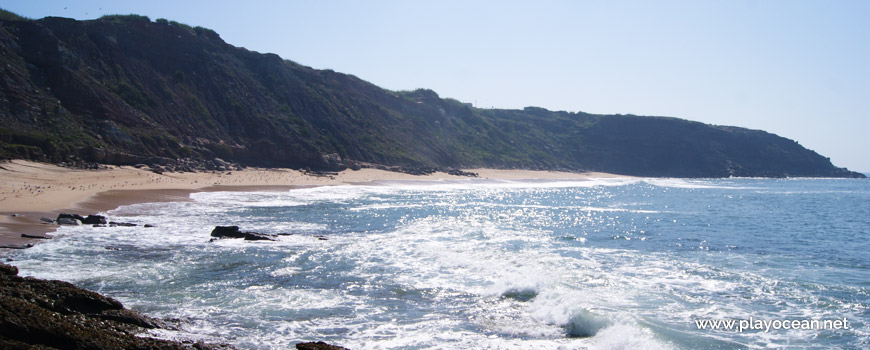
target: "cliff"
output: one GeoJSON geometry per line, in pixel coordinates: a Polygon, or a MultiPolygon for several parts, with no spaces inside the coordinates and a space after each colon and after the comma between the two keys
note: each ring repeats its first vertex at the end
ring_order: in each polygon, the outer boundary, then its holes
{"type": "Polygon", "coordinates": [[[388,91],[350,75],[303,66],[274,55],[257,53],[225,43],[214,31],[161,19],[154,21],[142,16],[109,16],[87,22],[53,17],[30,21],[6,14],[0,23],[0,158],[20,158],[50,162],[126,164],[151,163],[167,165],[218,158],[243,165],[331,170],[374,164],[416,169],[481,167],[604,171],[631,175],[685,177],[788,176],[863,177],[857,173],[833,166],[830,160],[787,139],[761,131],[710,125],[672,118],[557,112],[531,107],[520,110],[479,109],[424,89],[407,92],[388,91]]]}

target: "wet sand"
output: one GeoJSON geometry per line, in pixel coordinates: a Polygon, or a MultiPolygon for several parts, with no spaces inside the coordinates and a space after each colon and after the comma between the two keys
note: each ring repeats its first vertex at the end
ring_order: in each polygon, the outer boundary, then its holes
{"type": "MultiPolygon", "coordinates": [[[[125,205],[149,202],[189,200],[190,193],[205,191],[284,191],[298,187],[369,183],[375,181],[405,181],[409,180],[428,181],[468,178],[438,172],[428,175],[413,175],[374,169],[346,170],[331,176],[313,176],[291,169],[272,169],[250,168],[241,171],[219,172],[173,173],[158,174],[128,166],[97,170],[85,170],[64,168],[50,164],[18,160],[0,162],[0,246],[19,246],[35,243],[38,239],[22,238],[21,234],[40,236],[48,236],[59,226],[40,222],[41,217],[55,219],[60,212],[67,212],[85,215],[103,212],[125,205]]],[[[606,173],[579,173],[523,170],[467,169],[483,179],[514,180],[527,179],[582,179],[620,176],[606,173]]]]}

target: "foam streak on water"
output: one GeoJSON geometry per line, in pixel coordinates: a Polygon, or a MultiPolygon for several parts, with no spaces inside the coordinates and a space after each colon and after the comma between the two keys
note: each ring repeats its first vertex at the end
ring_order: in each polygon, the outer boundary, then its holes
{"type": "Polygon", "coordinates": [[[322,187],[278,192],[217,192],[193,194],[190,202],[137,204],[107,212],[113,220],[157,224],[156,228],[62,227],[57,238],[20,253],[14,262],[26,274],[69,281],[121,300],[127,306],[157,317],[176,318],[181,331],[154,331],[160,337],[229,342],[241,348],[278,349],[300,341],[322,340],[355,349],[524,348],[605,349],[730,349],[788,347],[811,349],[849,349],[866,347],[870,338],[870,258],[870,182],[858,180],[763,180],[604,179],[585,181],[453,181],[322,187]],[[745,332],[697,330],[694,319],[753,319],[848,318],[852,330],[745,332]],[[281,235],[278,242],[209,241],[209,233],[215,225],[238,225],[244,230],[281,235]]]}

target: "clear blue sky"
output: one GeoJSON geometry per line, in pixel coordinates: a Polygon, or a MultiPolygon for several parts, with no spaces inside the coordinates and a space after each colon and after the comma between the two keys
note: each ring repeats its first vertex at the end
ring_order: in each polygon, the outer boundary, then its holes
{"type": "Polygon", "coordinates": [[[308,1],[79,1],[5,0],[0,7],[34,19],[52,15],[90,20],[105,14],[140,14],[215,29],[227,43],[262,52],[270,52],[305,65],[348,73],[393,91],[426,87],[446,96],[483,107],[516,108],[539,106],[554,110],[672,116],[709,123],[761,129],[792,139],[832,159],[835,165],[870,173],[870,37],[870,1],[721,0],[651,1],[308,1]]]}

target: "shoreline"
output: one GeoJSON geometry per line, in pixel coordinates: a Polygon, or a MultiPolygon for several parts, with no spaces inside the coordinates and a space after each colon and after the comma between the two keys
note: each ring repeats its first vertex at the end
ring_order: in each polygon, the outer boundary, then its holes
{"type": "MultiPolygon", "coordinates": [[[[334,175],[321,176],[309,175],[297,170],[282,168],[250,168],[237,171],[158,174],[128,166],[111,166],[107,169],[91,170],[71,169],[49,164],[22,160],[0,161],[0,246],[23,246],[36,243],[40,239],[22,238],[21,234],[49,237],[59,226],[40,222],[41,217],[56,218],[59,213],[66,212],[87,215],[108,211],[124,205],[152,202],[186,201],[192,193],[215,191],[282,191],[309,186],[356,185],[373,183],[377,181],[430,181],[468,179],[513,180],[547,179],[552,180],[580,180],[592,178],[621,177],[625,176],[599,172],[579,173],[548,171],[486,169],[466,169],[478,174],[477,178],[452,175],[441,172],[425,175],[414,175],[375,169],[345,170],[334,175]]],[[[7,248],[0,248],[0,256],[6,255],[7,248]]]]}

